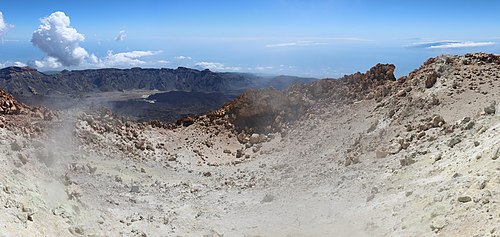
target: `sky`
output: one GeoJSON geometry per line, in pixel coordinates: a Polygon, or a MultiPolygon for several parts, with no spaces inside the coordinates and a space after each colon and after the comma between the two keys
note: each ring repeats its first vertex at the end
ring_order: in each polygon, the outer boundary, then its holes
{"type": "Polygon", "coordinates": [[[421,65],[427,58],[445,54],[460,54],[476,52],[500,53],[500,18],[497,13],[500,8],[500,1],[482,0],[471,1],[425,0],[416,1],[368,0],[256,0],[249,1],[229,0],[144,0],[140,1],[88,0],[17,0],[0,2],[0,67],[15,65],[20,66],[28,65],[42,71],[114,67],[119,68],[141,67],[164,68],[175,68],[180,66],[217,71],[250,72],[261,74],[282,74],[323,78],[335,78],[358,71],[363,72],[378,63],[395,63],[397,76],[404,76],[421,65]]]}

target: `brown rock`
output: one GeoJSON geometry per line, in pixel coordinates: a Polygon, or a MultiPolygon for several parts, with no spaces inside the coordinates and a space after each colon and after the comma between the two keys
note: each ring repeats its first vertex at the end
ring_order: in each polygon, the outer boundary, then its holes
{"type": "Polygon", "coordinates": [[[239,133],[237,136],[238,141],[243,144],[248,143],[249,141],[249,139],[245,133],[239,133]]]}
{"type": "Polygon", "coordinates": [[[184,126],[186,127],[191,125],[195,123],[195,118],[190,117],[187,117],[183,118],[179,120],[177,120],[176,124],[179,125],[184,126]]]}
{"type": "Polygon", "coordinates": [[[437,81],[438,75],[436,72],[434,72],[428,75],[427,76],[427,77],[425,81],[425,86],[426,88],[430,88],[434,86],[434,85],[437,81]]]}

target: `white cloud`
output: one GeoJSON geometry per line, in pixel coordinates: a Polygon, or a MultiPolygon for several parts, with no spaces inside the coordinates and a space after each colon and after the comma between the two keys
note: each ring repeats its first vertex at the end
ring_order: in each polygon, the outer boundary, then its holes
{"type": "Polygon", "coordinates": [[[89,56],[89,62],[92,64],[98,64],[100,60],[99,59],[96,55],[92,54],[89,56]]]}
{"type": "Polygon", "coordinates": [[[259,67],[255,67],[254,69],[260,71],[272,70],[274,68],[271,66],[257,66],[259,67]]]}
{"type": "Polygon", "coordinates": [[[4,34],[8,28],[7,24],[5,22],[3,17],[3,13],[1,11],[0,14],[0,36],[4,34]]]}
{"type": "Polygon", "coordinates": [[[204,61],[202,62],[197,62],[195,65],[196,68],[203,69],[209,69],[213,71],[239,71],[243,68],[239,67],[235,67],[225,66],[224,64],[215,62],[208,62],[204,61]]]}
{"type": "Polygon", "coordinates": [[[13,66],[20,67],[26,67],[27,65],[27,64],[20,62],[17,61],[13,63],[13,66]]]}
{"type": "Polygon", "coordinates": [[[371,42],[374,40],[369,39],[353,37],[312,37],[308,39],[315,40],[321,40],[334,41],[338,41],[355,42],[371,42]]]}
{"type": "Polygon", "coordinates": [[[0,10],[0,38],[3,37],[8,30],[14,26],[12,25],[11,25],[5,22],[4,19],[3,14],[0,10]]]}
{"type": "Polygon", "coordinates": [[[170,62],[171,61],[164,60],[161,60],[157,61],[158,63],[163,64],[169,64],[170,62]]]}
{"type": "Polygon", "coordinates": [[[45,58],[41,60],[35,60],[34,62],[34,66],[38,68],[47,69],[47,68],[51,69],[55,69],[60,68],[63,66],[58,60],[57,58],[51,57],[45,57],[45,58]]]}
{"type": "Polygon", "coordinates": [[[78,33],[76,29],[70,26],[70,18],[63,12],[53,12],[50,16],[40,19],[41,24],[33,33],[31,42],[37,47],[47,54],[47,56],[40,65],[49,63],[53,66],[60,64],[63,66],[76,66],[81,64],[89,55],[85,49],[78,45],[85,40],[84,35],[78,33]]]}
{"type": "MultiPolygon", "coordinates": [[[[39,20],[41,23],[37,30],[33,32],[32,43],[47,54],[43,59],[29,62],[29,65],[39,68],[48,69],[59,69],[71,66],[75,66],[75,68],[94,68],[117,67],[123,68],[136,66],[153,65],[158,65],[168,63],[167,61],[144,61],[142,57],[152,56],[162,52],[160,51],[135,51],[115,53],[109,50],[105,57],[100,58],[95,55],[88,52],[79,45],[86,38],[70,25],[70,18],[63,12],[54,12],[49,16],[39,20]]],[[[114,40],[120,41],[124,39],[126,35],[123,29],[114,40]]]]}
{"type": "Polygon", "coordinates": [[[188,56],[178,56],[174,58],[180,60],[186,60],[184,59],[188,60],[191,60],[192,58],[188,56]]]}
{"type": "Polygon", "coordinates": [[[410,47],[429,49],[454,49],[467,48],[482,47],[491,46],[497,44],[494,42],[484,42],[462,41],[446,40],[443,40],[439,41],[428,41],[413,43],[410,47]]]}
{"type": "Polygon", "coordinates": [[[106,57],[98,62],[98,66],[105,67],[116,66],[120,67],[135,66],[143,65],[148,62],[139,59],[143,57],[152,56],[162,52],[160,51],[137,51],[123,52],[114,54],[112,51],[108,51],[108,53],[106,57]]]}
{"type": "Polygon", "coordinates": [[[295,42],[287,42],[283,43],[269,44],[264,47],[266,47],[271,48],[278,47],[282,47],[299,46],[310,46],[319,45],[323,45],[328,44],[323,42],[309,41],[297,41],[295,42]]]}
{"type": "MultiPolygon", "coordinates": [[[[140,66],[153,66],[151,67],[167,64],[170,62],[162,60],[156,61],[146,61],[142,59],[143,57],[152,56],[162,52],[160,51],[135,51],[115,53],[108,51],[105,57],[100,58],[93,54],[90,54],[83,63],[76,67],[80,69],[95,68],[106,68],[111,67],[124,68],[140,66]]],[[[56,58],[52,57],[46,57],[41,60],[36,60],[29,63],[29,65],[37,68],[44,69],[61,69],[65,67],[56,58]]]]}
{"type": "Polygon", "coordinates": [[[295,46],[298,44],[294,42],[289,42],[291,43],[284,43],[270,44],[265,46],[268,47],[284,47],[291,46],[295,46]]]}
{"type": "Polygon", "coordinates": [[[497,44],[494,42],[476,42],[466,41],[468,42],[463,42],[449,43],[441,45],[430,46],[429,49],[439,49],[458,48],[463,48],[480,47],[491,46],[497,44]]]}
{"type": "Polygon", "coordinates": [[[23,67],[28,66],[24,63],[20,62],[16,61],[17,62],[5,61],[7,62],[0,63],[0,68],[11,67],[9,66],[23,67]]]}
{"type": "Polygon", "coordinates": [[[125,30],[121,30],[121,32],[120,30],[118,34],[115,38],[115,41],[123,41],[125,39],[126,35],[126,34],[125,30]]]}

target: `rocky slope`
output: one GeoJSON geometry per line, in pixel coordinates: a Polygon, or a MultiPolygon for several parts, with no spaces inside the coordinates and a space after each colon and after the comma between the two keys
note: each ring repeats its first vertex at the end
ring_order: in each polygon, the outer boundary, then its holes
{"type": "Polygon", "coordinates": [[[136,123],[102,110],[64,112],[48,120],[37,118],[32,112],[16,115],[0,115],[3,121],[20,123],[24,121],[29,129],[19,126],[1,127],[0,155],[0,236],[11,236],[307,236],[500,236],[500,230],[500,167],[498,163],[500,139],[498,109],[495,101],[500,93],[500,61],[497,55],[478,53],[459,56],[441,56],[429,60],[409,75],[395,81],[393,65],[377,65],[366,73],[359,73],[336,80],[322,80],[308,86],[294,86],[285,91],[269,90],[250,91],[218,110],[202,116],[179,120],[177,125],[158,122],[136,123]],[[37,124],[43,120],[49,123],[37,134],[29,126],[37,124]]]}

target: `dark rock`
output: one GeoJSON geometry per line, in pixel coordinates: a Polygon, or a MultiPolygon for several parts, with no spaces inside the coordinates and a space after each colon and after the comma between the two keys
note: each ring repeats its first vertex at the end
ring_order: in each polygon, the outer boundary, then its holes
{"type": "Polygon", "coordinates": [[[466,203],[472,201],[472,198],[469,196],[459,196],[457,200],[462,203],[466,203]]]}
{"type": "Polygon", "coordinates": [[[212,176],[212,173],[210,172],[204,172],[203,175],[204,177],[208,177],[212,176]]]}
{"type": "Polygon", "coordinates": [[[457,137],[454,137],[456,138],[452,138],[448,143],[448,146],[452,148],[457,144],[461,142],[461,139],[457,137]]]}
{"type": "Polygon", "coordinates": [[[139,193],[140,191],[140,186],[136,185],[132,185],[130,191],[130,192],[135,193],[139,193]]]}
{"type": "Polygon", "coordinates": [[[242,149],[238,149],[236,152],[236,158],[241,158],[244,154],[242,149]]]}
{"type": "Polygon", "coordinates": [[[469,130],[473,128],[475,124],[473,121],[471,121],[468,123],[467,124],[464,128],[464,130],[469,130]]]}
{"type": "Polygon", "coordinates": [[[181,119],[176,122],[177,125],[184,126],[186,127],[191,125],[195,123],[195,118],[191,117],[185,117],[181,119]]]}
{"type": "Polygon", "coordinates": [[[490,105],[484,108],[484,112],[487,114],[495,114],[496,110],[496,102],[492,102],[490,105]]]}

